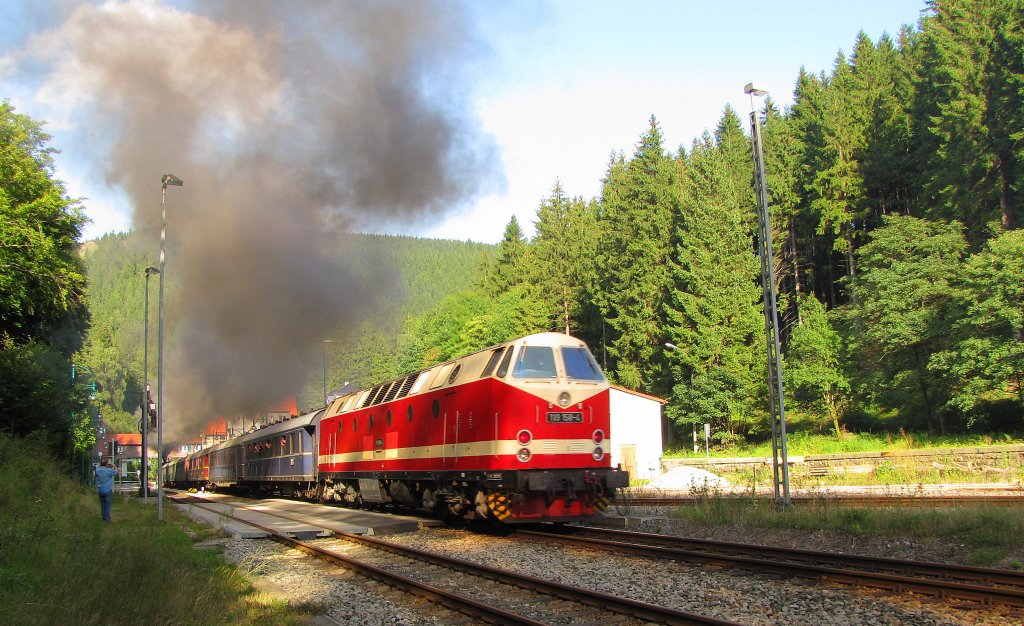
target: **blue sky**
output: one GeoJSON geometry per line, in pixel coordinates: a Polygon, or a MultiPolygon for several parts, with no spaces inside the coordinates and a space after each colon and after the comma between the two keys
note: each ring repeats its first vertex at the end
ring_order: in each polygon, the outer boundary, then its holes
{"type": "MultiPolygon", "coordinates": [[[[895,37],[903,24],[917,24],[925,0],[862,0],[858,2],[790,1],[768,2],[629,1],[472,2],[470,7],[480,26],[478,36],[491,50],[467,93],[482,129],[493,136],[500,154],[504,188],[479,198],[468,197],[445,215],[413,223],[381,222],[368,228],[377,232],[497,242],[513,213],[530,235],[537,207],[558,178],[569,195],[596,197],[611,151],[631,153],[652,114],[658,118],[669,148],[685,145],[716,124],[727,102],[743,116],[752,106],[742,87],[751,80],[770,87],[774,99],[784,106],[791,103],[794,82],[801,65],[812,72],[828,71],[840,50],[849,51],[860,29],[875,40],[885,32],[895,37]]],[[[96,174],[97,164],[91,161],[105,157],[90,134],[86,116],[75,115],[74,93],[65,94],[69,102],[43,101],[23,79],[14,85],[5,80],[19,52],[33,34],[57,27],[73,2],[55,2],[51,11],[33,12],[37,2],[0,2],[0,98],[9,98],[18,111],[52,123],[48,128],[62,154],[57,157],[58,172],[72,196],[88,198],[83,204],[92,222],[86,229],[86,238],[131,228],[131,213],[125,193],[96,174]]]]}

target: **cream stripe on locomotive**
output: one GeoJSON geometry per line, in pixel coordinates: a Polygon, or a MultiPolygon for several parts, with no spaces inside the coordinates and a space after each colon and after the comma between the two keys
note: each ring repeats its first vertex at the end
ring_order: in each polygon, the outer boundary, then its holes
{"type": "Polygon", "coordinates": [[[344,453],[318,455],[318,464],[354,463],[369,460],[405,460],[454,458],[458,457],[516,455],[521,449],[526,448],[534,455],[591,454],[596,446],[607,450],[611,450],[611,439],[605,439],[599,445],[590,439],[535,439],[525,446],[514,440],[496,440],[451,444],[356,451],[344,453]]]}

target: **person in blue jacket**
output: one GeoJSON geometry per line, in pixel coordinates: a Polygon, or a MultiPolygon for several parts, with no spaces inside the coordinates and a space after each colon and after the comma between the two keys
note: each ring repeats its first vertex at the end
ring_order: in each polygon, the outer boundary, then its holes
{"type": "Polygon", "coordinates": [[[117,470],[111,467],[108,459],[103,459],[96,471],[96,481],[97,491],[101,506],[101,511],[102,517],[105,522],[111,522],[111,512],[113,483],[113,479],[117,474],[117,470]]]}

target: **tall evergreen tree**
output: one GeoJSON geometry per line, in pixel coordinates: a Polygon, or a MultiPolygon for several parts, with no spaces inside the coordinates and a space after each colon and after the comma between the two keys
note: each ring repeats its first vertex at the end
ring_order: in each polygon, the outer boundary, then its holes
{"type": "Polygon", "coordinates": [[[530,244],[532,283],[538,298],[543,300],[552,321],[550,328],[571,334],[579,329],[581,316],[585,307],[584,300],[595,280],[595,261],[597,246],[596,207],[580,198],[567,198],[560,182],[556,182],[551,194],[539,207],[535,225],[536,235],[530,244]]]}
{"type": "Polygon", "coordinates": [[[597,299],[610,331],[607,347],[612,377],[623,385],[650,392],[658,389],[664,374],[662,306],[668,287],[667,265],[671,224],[679,209],[678,164],[664,151],[662,132],[656,119],[651,116],[648,130],[641,138],[632,159],[610,167],[602,189],[600,230],[597,265],[600,278],[597,299]]]}
{"type": "Polygon", "coordinates": [[[939,219],[957,219],[967,225],[969,238],[976,243],[988,237],[987,222],[998,221],[1005,229],[1016,228],[1021,218],[1021,202],[1014,194],[1022,139],[1019,126],[1013,127],[1013,120],[1020,121],[1021,94],[1011,86],[1021,84],[1020,50],[1011,48],[1016,34],[1004,29],[1020,25],[1020,3],[992,0],[933,0],[928,3],[930,13],[922,21],[914,113],[922,171],[923,202],[928,215],[939,219]]]}
{"type": "Polygon", "coordinates": [[[764,378],[763,343],[756,342],[764,328],[759,308],[761,293],[757,286],[758,264],[752,249],[749,160],[741,166],[749,173],[745,180],[734,171],[740,166],[727,143],[717,147],[708,135],[691,151],[683,187],[682,207],[673,232],[674,247],[669,265],[671,284],[666,305],[666,334],[677,347],[669,353],[675,380],[672,402],[665,411],[676,423],[713,423],[716,432],[733,433],[745,423],[749,427],[758,412],[757,402],[764,378]]]}
{"type": "Polygon", "coordinates": [[[498,296],[523,283],[527,280],[527,240],[517,219],[514,214],[506,226],[502,240],[499,244],[494,266],[490,273],[488,290],[491,295],[498,296]]]}

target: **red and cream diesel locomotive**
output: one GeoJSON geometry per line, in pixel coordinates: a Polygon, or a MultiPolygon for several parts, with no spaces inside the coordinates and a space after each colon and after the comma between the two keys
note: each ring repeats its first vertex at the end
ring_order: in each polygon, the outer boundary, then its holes
{"type": "Polygon", "coordinates": [[[449,518],[490,517],[507,522],[571,519],[599,514],[617,488],[628,486],[628,474],[610,466],[609,385],[585,343],[565,334],[543,333],[524,337],[336,399],[321,418],[319,438],[319,473],[324,498],[352,502],[394,502],[429,509],[449,518]]]}
{"type": "MultiPolygon", "coordinates": [[[[315,466],[314,476],[303,475],[301,485],[273,474],[275,451],[260,450],[266,469],[246,461],[253,444],[224,442],[211,454],[203,450],[185,460],[186,465],[209,468],[207,476],[220,478],[213,486],[240,485],[306,495],[351,506],[399,506],[426,510],[450,520],[489,519],[505,522],[564,521],[595,516],[604,510],[616,489],[628,486],[628,474],[610,464],[609,384],[585,343],[566,334],[542,333],[526,336],[337,398],[297,428],[309,435],[310,449],[281,444],[281,454],[299,455],[298,464],[315,466]],[[218,458],[229,458],[232,469],[219,467],[218,458]]],[[[259,437],[259,430],[237,439],[259,437]]]]}

